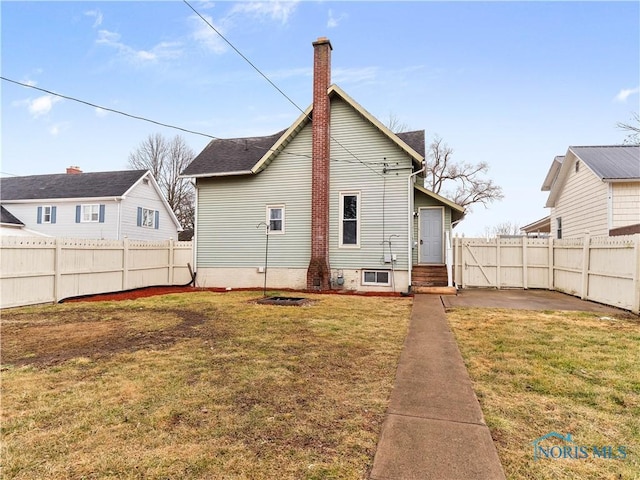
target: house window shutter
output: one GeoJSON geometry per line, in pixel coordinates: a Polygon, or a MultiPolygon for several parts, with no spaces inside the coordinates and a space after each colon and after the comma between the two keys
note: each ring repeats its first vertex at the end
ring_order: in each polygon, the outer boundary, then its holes
{"type": "Polygon", "coordinates": [[[142,209],[143,208],[139,207],[137,209],[137,225],[138,227],[142,226],[142,209]]]}
{"type": "Polygon", "coordinates": [[[159,229],[159,211],[155,211],[155,229],[159,229]]]}
{"type": "Polygon", "coordinates": [[[105,206],[104,204],[100,204],[99,207],[99,223],[104,223],[105,219],[105,206]]]}
{"type": "Polygon", "coordinates": [[[75,223],[80,223],[81,221],[81,205],[76,205],[76,212],[75,219],[75,223]]]}
{"type": "Polygon", "coordinates": [[[42,207],[40,206],[38,207],[37,208],[37,223],[40,224],[42,223],[42,207]]]}
{"type": "Polygon", "coordinates": [[[51,223],[54,224],[56,223],[56,218],[57,208],[56,206],[52,206],[51,209],[51,223]]]}

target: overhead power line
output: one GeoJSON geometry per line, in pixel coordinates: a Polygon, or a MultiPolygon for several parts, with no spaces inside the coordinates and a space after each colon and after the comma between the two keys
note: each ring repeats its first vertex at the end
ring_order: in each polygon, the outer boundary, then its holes
{"type": "MultiPolygon", "coordinates": [[[[187,0],[182,1],[223,40],[242,58],[261,76],[271,85],[295,107],[301,112],[310,120],[312,120],[307,113],[298,105],[264,73],[252,62],[236,47],[217,29],[194,8],[187,0]]],[[[382,177],[382,174],[363,161],[336,139],[332,136],[330,136],[331,139],[350,155],[373,172],[382,177]]]]}
{"type": "Polygon", "coordinates": [[[204,133],[157,121],[144,117],[127,113],[122,111],[99,105],[73,97],[55,92],[29,84],[10,79],[3,76],[0,76],[2,80],[19,85],[23,87],[34,89],[54,96],[62,98],[89,106],[121,115],[131,118],[174,129],[193,134],[206,137],[212,139],[219,139],[217,137],[204,133]]]}
{"type": "MultiPolygon", "coordinates": [[[[67,95],[62,94],[46,89],[22,82],[0,76],[0,79],[24,87],[29,88],[46,93],[50,95],[72,101],[95,108],[107,111],[130,118],[143,121],[157,125],[197,135],[216,140],[234,141],[242,144],[246,146],[244,139],[224,139],[205,133],[196,131],[154,120],[144,117],[127,113],[122,111],[103,106],[90,102],[67,95]]],[[[249,147],[276,153],[277,149],[258,147],[254,145],[250,145],[249,147]]],[[[297,154],[292,152],[280,151],[282,153],[299,157],[312,158],[307,155],[297,154]]]]}

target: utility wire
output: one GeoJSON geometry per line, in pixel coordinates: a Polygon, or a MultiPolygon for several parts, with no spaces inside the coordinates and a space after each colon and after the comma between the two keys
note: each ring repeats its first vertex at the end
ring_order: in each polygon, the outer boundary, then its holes
{"type": "Polygon", "coordinates": [[[189,133],[206,137],[212,139],[218,139],[218,138],[208,134],[183,128],[142,117],[99,105],[86,101],[58,93],[32,85],[7,78],[0,75],[0,79],[12,83],[25,87],[34,89],[58,97],[90,106],[131,118],[174,129],[189,133]]]}
{"type": "MultiPolygon", "coordinates": [[[[221,38],[240,56],[261,76],[282,95],[295,107],[307,117],[311,122],[312,120],[307,113],[299,106],[281,89],[237,48],[217,29],[196,10],[187,0],[182,1],[199,17],[221,38]]],[[[365,162],[360,159],[346,147],[332,136],[330,136],[331,139],[360,163],[368,168],[373,172],[382,177],[384,176],[365,162]]]]}
{"type": "MultiPolygon", "coordinates": [[[[72,101],[92,107],[97,108],[117,114],[130,118],[147,122],[157,125],[201,136],[215,140],[225,140],[218,137],[204,133],[157,121],[144,117],[127,113],[122,111],[106,107],[83,100],[25,83],[0,76],[0,79],[20,86],[33,89],[58,97],[72,101]]],[[[276,149],[259,147],[254,145],[246,145],[245,139],[226,139],[226,141],[233,141],[239,144],[245,143],[245,146],[275,153],[277,153],[276,149]]],[[[298,154],[291,152],[282,151],[278,152],[299,157],[312,158],[308,155],[298,154]]]]}

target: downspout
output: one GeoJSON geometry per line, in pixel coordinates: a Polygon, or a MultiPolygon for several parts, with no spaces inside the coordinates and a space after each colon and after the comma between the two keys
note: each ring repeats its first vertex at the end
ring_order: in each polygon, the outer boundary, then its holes
{"type": "Polygon", "coordinates": [[[193,234],[192,241],[192,259],[194,272],[193,281],[193,286],[196,287],[196,282],[195,280],[198,269],[197,260],[197,234],[198,230],[197,226],[198,222],[199,191],[197,180],[195,183],[194,181],[195,197],[194,222],[193,234]]]}
{"type": "Polygon", "coordinates": [[[117,205],[117,226],[116,239],[119,240],[121,239],[121,200],[117,197],[115,197],[114,200],[117,205]]]}
{"type": "Polygon", "coordinates": [[[412,257],[413,237],[412,239],[413,231],[413,209],[414,205],[413,198],[413,181],[415,176],[425,171],[426,169],[426,164],[423,160],[421,169],[410,174],[407,179],[408,209],[408,244],[407,248],[408,256],[408,287],[407,292],[411,292],[412,278],[412,257]]]}

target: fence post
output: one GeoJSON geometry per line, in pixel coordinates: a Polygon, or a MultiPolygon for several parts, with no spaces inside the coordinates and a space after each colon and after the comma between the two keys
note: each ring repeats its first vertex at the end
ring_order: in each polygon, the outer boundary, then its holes
{"type": "Polygon", "coordinates": [[[527,244],[527,237],[523,235],[522,240],[522,252],[523,274],[523,289],[528,289],[528,267],[527,244]]]}
{"type": "Polygon", "coordinates": [[[587,299],[588,295],[589,275],[590,244],[590,236],[589,232],[586,232],[583,239],[583,250],[582,273],[582,278],[581,299],[587,299]]]}
{"type": "Polygon", "coordinates": [[[55,243],[54,272],[54,298],[55,304],[61,300],[61,280],[62,254],[61,239],[56,237],[54,241],[55,243]]]}
{"type": "Polygon", "coordinates": [[[636,314],[640,314],[640,234],[634,234],[634,247],[635,269],[633,281],[632,286],[634,293],[634,302],[632,306],[632,311],[636,314]]]}
{"type": "Polygon", "coordinates": [[[171,239],[170,237],[168,246],[169,250],[169,257],[168,280],[168,284],[173,286],[174,282],[174,254],[175,256],[174,247],[174,241],[172,237],[171,239]]]}
{"type": "Polygon", "coordinates": [[[461,260],[461,285],[464,290],[465,287],[465,277],[464,273],[466,262],[465,247],[464,242],[461,242],[461,256],[460,254],[461,260]]]}
{"type": "Polygon", "coordinates": [[[496,235],[496,277],[496,285],[497,289],[501,289],[501,247],[500,249],[501,240],[500,236],[496,235]]]}
{"type": "Polygon", "coordinates": [[[548,290],[555,290],[555,286],[554,281],[555,281],[554,268],[554,239],[550,236],[548,239],[548,290]]]}
{"type": "Polygon", "coordinates": [[[129,239],[125,236],[123,240],[123,263],[122,290],[128,290],[129,280],[129,239]]]}

